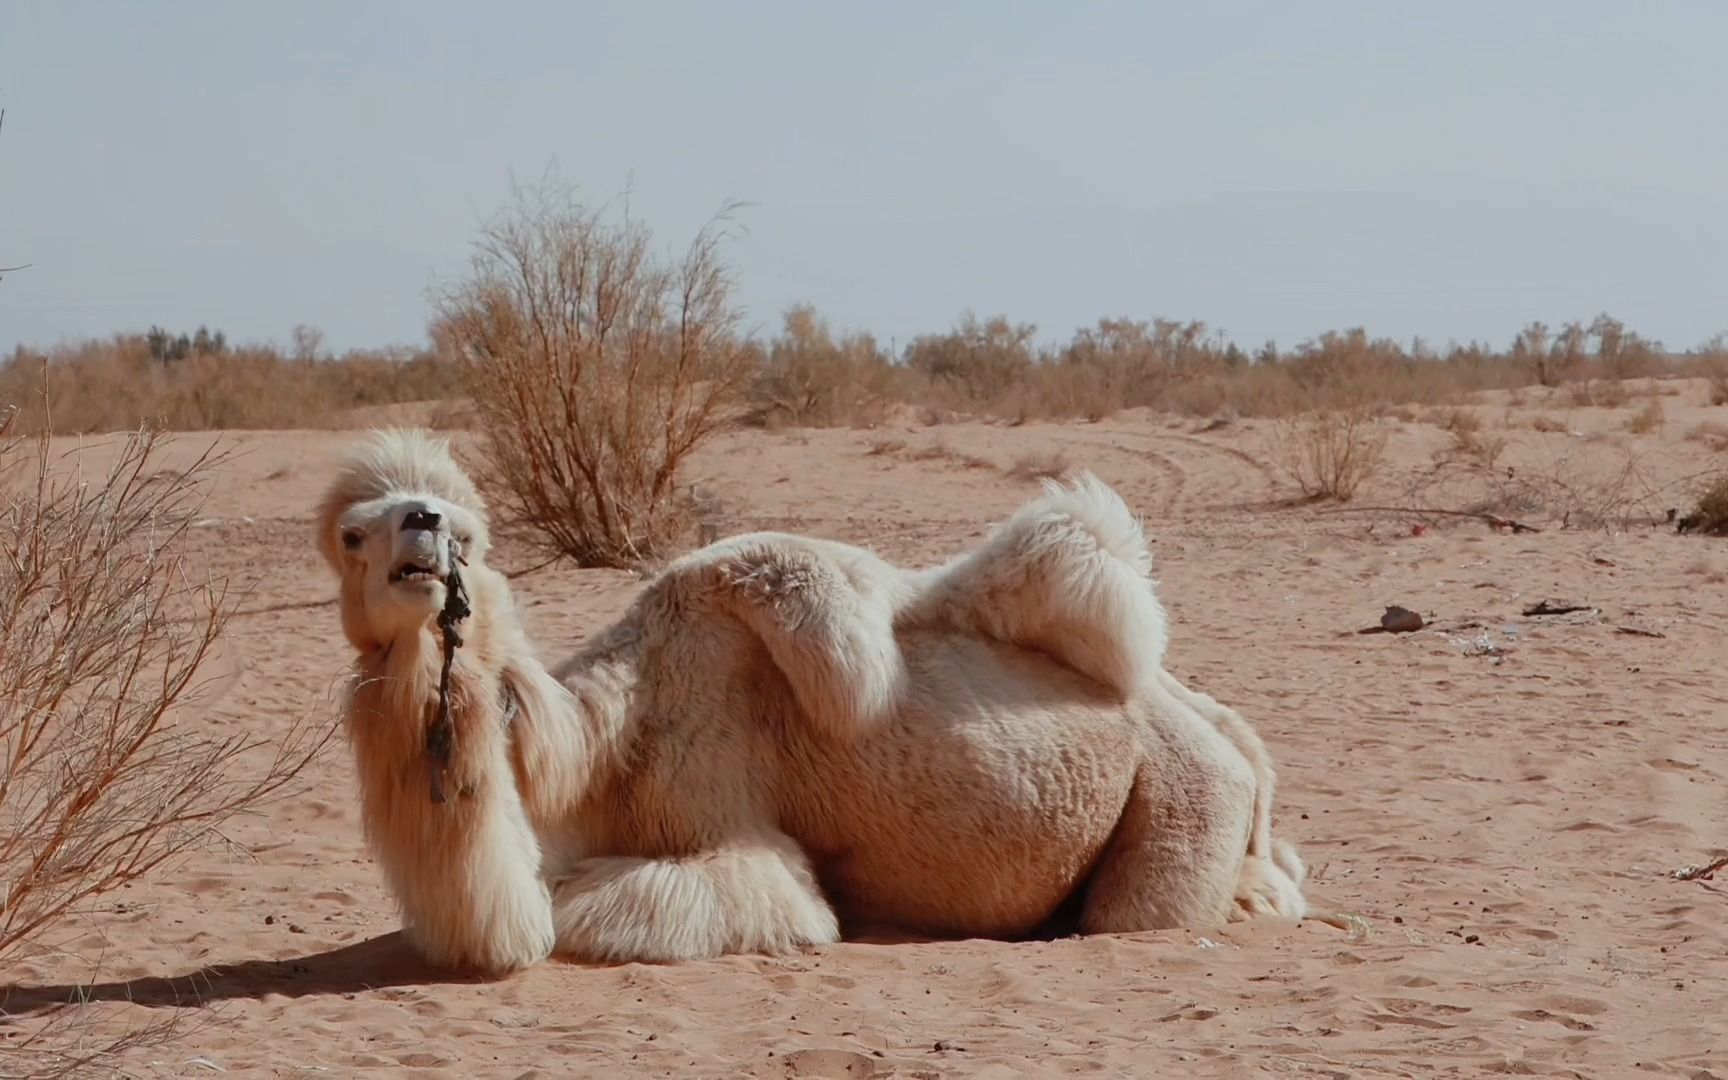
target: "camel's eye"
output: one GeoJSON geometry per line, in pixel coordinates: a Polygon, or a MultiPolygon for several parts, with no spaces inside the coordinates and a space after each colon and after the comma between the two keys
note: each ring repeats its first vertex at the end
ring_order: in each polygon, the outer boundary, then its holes
{"type": "Polygon", "coordinates": [[[342,537],[342,542],[344,547],[348,550],[353,551],[358,549],[361,545],[363,538],[361,532],[355,529],[343,530],[342,537]]]}

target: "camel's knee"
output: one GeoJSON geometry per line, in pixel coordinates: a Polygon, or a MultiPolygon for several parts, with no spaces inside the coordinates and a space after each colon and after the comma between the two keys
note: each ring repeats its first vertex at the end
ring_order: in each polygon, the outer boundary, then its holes
{"type": "Polygon", "coordinates": [[[821,893],[804,857],[788,840],[768,840],[678,859],[609,857],[586,860],[556,887],[553,903],[559,952],[590,960],[660,962],[710,958],[729,953],[782,953],[839,940],[837,917],[821,893]]]}
{"type": "Polygon", "coordinates": [[[549,892],[540,874],[540,848],[512,785],[495,783],[483,787],[477,796],[445,808],[413,801],[400,791],[394,799],[379,794],[367,802],[367,836],[402,912],[404,937],[422,956],[435,965],[491,975],[504,975],[545,959],[552,951],[554,935],[549,892]]]}

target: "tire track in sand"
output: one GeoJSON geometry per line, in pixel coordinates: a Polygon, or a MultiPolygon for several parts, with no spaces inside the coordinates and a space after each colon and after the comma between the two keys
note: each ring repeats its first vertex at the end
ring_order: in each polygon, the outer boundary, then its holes
{"type": "Polygon", "coordinates": [[[1176,460],[1148,447],[1125,442],[1122,436],[1076,432],[1064,432],[1061,439],[1062,446],[1084,446],[1109,451],[1152,466],[1153,476],[1136,477],[1136,483],[1148,483],[1154,493],[1161,497],[1160,514],[1167,517],[1172,515],[1187,487],[1188,471],[1176,460]]]}
{"type": "Polygon", "coordinates": [[[1209,510],[1238,507],[1275,498],[1279,490],[1278,478],[1271,467],[1240,447],[1224,446],[1191,435],[1159,431],[1120,431],[1111,433],[1065,432],[1063,443],[1112,451],[1151,465],[1156,475],[1153,488],[1161,496],[1159,513],[1173,517],[1181,510],[1209,510]],[[1186,496],[1197,471],[1197,451],[1213,459],[1225,459],[1229,479],[1224,485],[1211,482],[1200,485],[1210,494],[1240,493],[1236,500],[1188,500],[1186,496]]]}

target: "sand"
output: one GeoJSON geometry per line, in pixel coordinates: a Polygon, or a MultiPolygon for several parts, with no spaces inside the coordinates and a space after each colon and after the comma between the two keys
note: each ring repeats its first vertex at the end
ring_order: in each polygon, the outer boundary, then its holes
{"type": "MultiPolygon", "coordinates": [[[[1308,921],[1038,942],[847,943],[790,958],[735,957],[687,965],[592,967],[553,961],[500,983],[471,983],[425,969],[399,942],[392,906],[362,845],[349,760],[340,744],[311,770],[304,795],[227,831],[233,843],[108,898],[49,955],[7,973],[5,1039],[17,1039],[94,972],[93,1004],[71,1020],[94,1033],[175,1020],[174,1037],[124,1057],[133,1075],[552,1077],[1478,1076],[1728,1077],[1728,884],[1671,877],[1728,846],[1728,541],[1676,535],[1666,526],[1562,530],[1536,510],[1540,534],[1509,534],[1468,518],[1431,520],[1288,505],[1289,485],[1264,463],[1265,422],[1219,426],[1134,412],[1100,424],[888,426],[876,430],[729,434],[703,452],[691,475],[720,509],[722,529],[793,528],[872,545],[888,558],[926,564],[973,542],[1036,488],[1012,467],[1025,456],[1060,455],[1107,478],[1146,519],[1173,628],[1170,668],[1254,719],[1281,770],[1276,828],[1306,855],[1316,904],[1366,918],[1366,936],[1308,921]],[[1419,611],[1431,626],[1415,634],[1356,634],[1395,602],[1419,611]],[[1571,616],[1525,617],[1521,610],[1546,596],[1590,605],[1571,616]]],[[[200,722],[272,733],[308,712],[328,717],[347,659],[328,578],[311,545],[310,511],[345,433],[225,433],[240,456],[216,479],[195,554],[249,589],[221,660],[223,682],[200,722]]],[[[1709,415],[1699,385],[1677,383],[1661,431],[1637,436],[1620,431],[1631,412],[1498,401],[1475,410],[1525,476],[1547,469],[1600,496],[1635,460],[1641,513],[1682,504],[1685,477],[1728,456],[1687,431],[1709,415]],[[1557,418],[1567,431],[1531,431],[1535,415],[1557,418]]],[[[628,574],[544,567],[516,581],[531,632],[554,661],[621,610],[640,583],[628,574]]],[[[1396,424],[1389,465],[1356,504],[1403,502],[1418,483],[1442,506],[1461,506],[1461,482],[1433,472],[1453,437],[1422,419],[1396,424]]],[[[180,435],[168,463],[210,441],[180,435]]],[[[532,561],[506,547],[505,566],[532,561]]]]}

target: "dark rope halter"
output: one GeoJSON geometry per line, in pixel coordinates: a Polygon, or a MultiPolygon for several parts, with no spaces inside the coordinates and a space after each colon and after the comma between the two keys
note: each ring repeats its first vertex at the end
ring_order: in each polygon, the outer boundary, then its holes
{"type": "Polygon", "coordinates": [[[460,572],[460,566],[465,564],[456,540],[450,540],[450,568],[445,580],[446,600],[436,620],[442,639],[442,656],[437,709],[426,730],[425,747],[430,777],[430,796],[435,805],[447,802],[447,776],[455,742],[455,729],[452,714],[450,681],[455,652],[464,642],[457,625],[471,614],[469,599],[460,572]]]}

